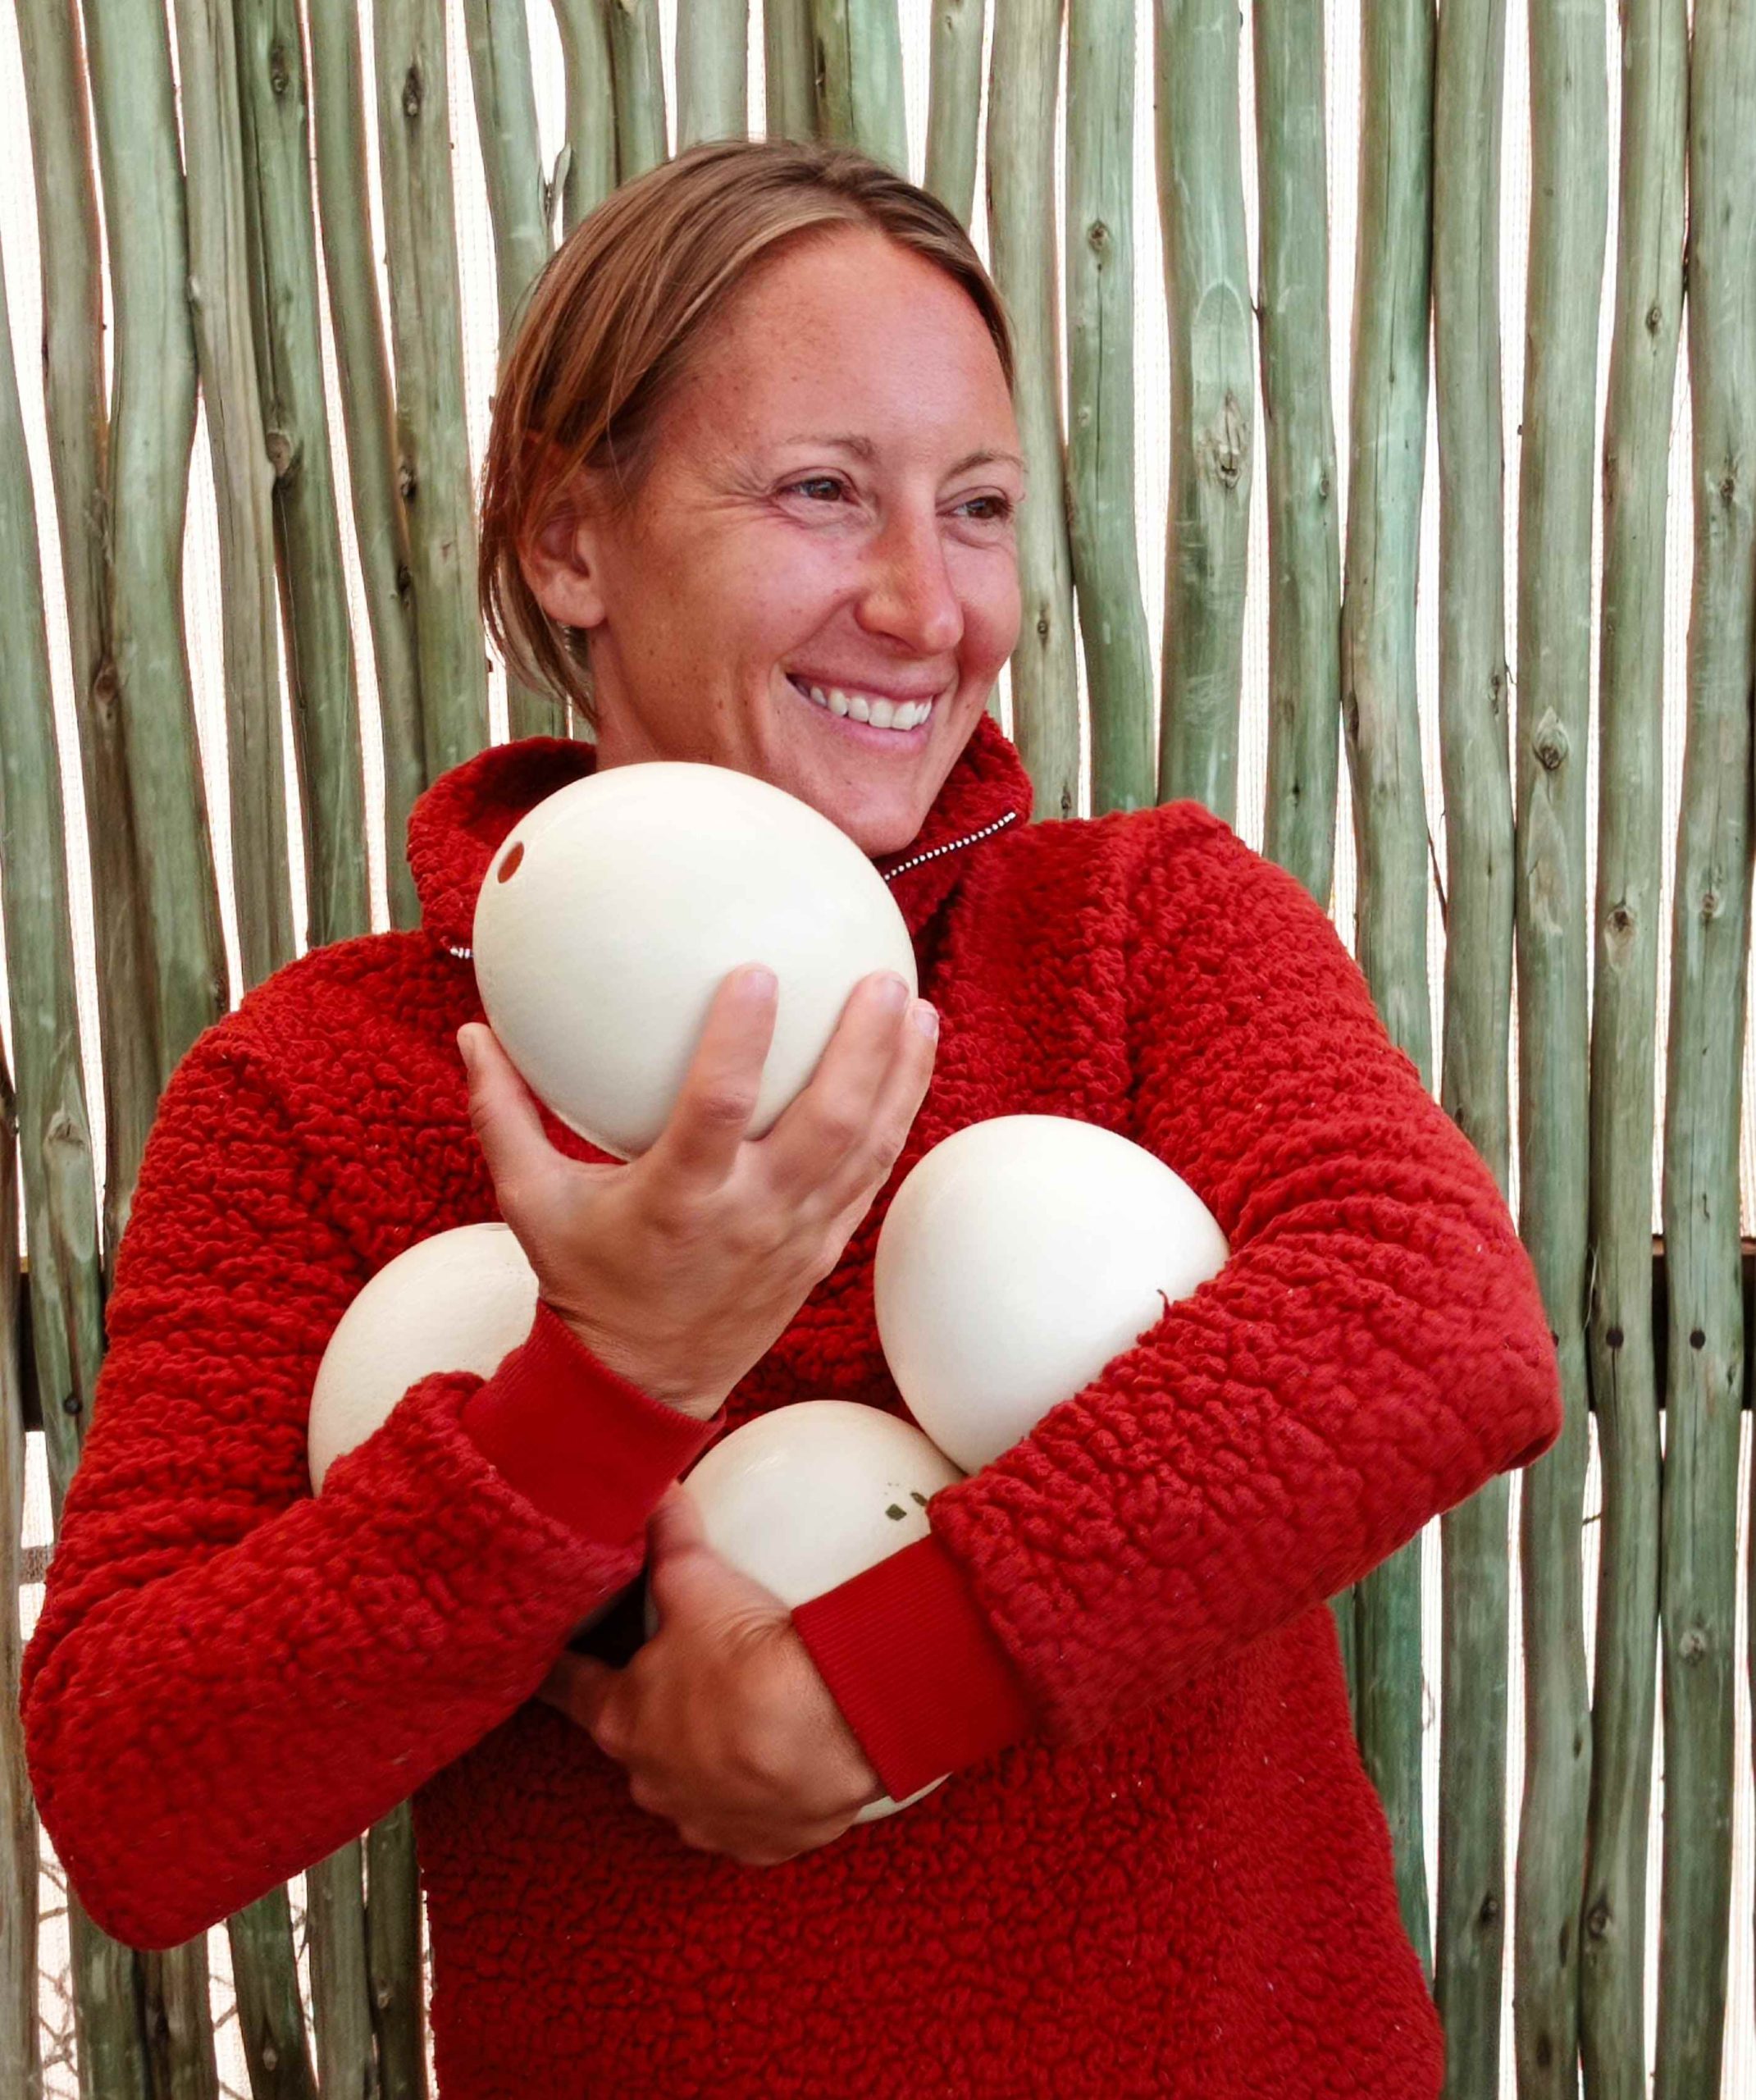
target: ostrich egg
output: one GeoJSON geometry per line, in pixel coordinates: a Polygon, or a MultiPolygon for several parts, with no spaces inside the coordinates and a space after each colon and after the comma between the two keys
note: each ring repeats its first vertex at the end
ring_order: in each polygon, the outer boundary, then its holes
{"type": "Polygon", "coordinates": [[[362,1442],[381,1424],[410,1386],[435,1372],[472,1371],[487,1377],[531,1332],[537,1302],[537,1281],[514,1235],[506,1225],[492,1221],[446,1230],[414,1244],[374,1275],[349,1306],[331,1337],[317,1372],[308,1425],[308,1452],[313,1490],[320,1490],[332,1461],[362,1442]]]}
{"type": "Polygon", "coordinates": [[[773,970],[780,985],[775,1029],[749,1134],[761,1136],[808,1080],[857,980],[886,968],[917,985],[910,935],[883,879],[851,839],[808,805],[767,783],[720,766],[655,761],[619,766],[568,784],[527,813],[496,851],[480,889],[472,934],[476,978],[488,1022],[533,1092],[571,1129],[615,1156],[629,1158],[652,1144],[668,1121],[717,987],[738,966],[760,961],[773,970]]]}
{"type": "Polygon", "coordinates": [[[1024,1114],[969,1125],[927,1153],[897,1189],[878,1237],[874,1269],[875,1315],[883,1349],[896,1385],[919,1427],[966,1472],[978,1470],[1020,1440],[1052,1406],[1074,1395],[1163,1314],[1163,1301],[1183,1299],[1222,1267],[1229,1250],[1215,1218],[1185,1181],[1152,1153],[1113,1132],[1069,1118],[1024,1114]]]}
{"type": "MultiPolygon", "coordinates": [[[[749,1420],[709,1449],[682,1481],[700,1513],[709,1545],[728,1562],[770,1590],[791,1608],[821,1594],[929,1533],[925,1505],[934,1491],[962,1477],[957,1468],[914,1427],[874,1407],[822,1399],[787,1405],[749,1420]]],[[[860,1810],[855,1821],[872,1821],[908,1806],[943,1782],[936,1778],[900,1803],[886,1797],[860,1810]]],[[[648,1636],[657,1631],[656,1614],[648,1595],[648,1636]]]]}

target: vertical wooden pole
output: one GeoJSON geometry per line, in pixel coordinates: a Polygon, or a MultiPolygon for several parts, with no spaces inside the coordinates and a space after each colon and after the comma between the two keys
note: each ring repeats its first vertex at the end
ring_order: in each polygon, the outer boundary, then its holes
{"type": "Polygon", "coordinates": [[[1603,454],[1603,579],[1599,635],[1600,749],[1591,1046],[1589,1369],[1597,1418],[1602,1486],[1590,1778],[1580,1977],[1580,2041],[1587,2088],[1597,2100],[1645,2100],[1648,2087],[1644,1996],[1649,1824],[1651,1807],[1661,1459],[1652,1289],[1656,1002],[1662,852],[1663,658],[1667,474],[1683,285],[1688,23],[1684,0],[1631,0],[1621,8],[1621,172],[1615,312],[1603,454]]]}

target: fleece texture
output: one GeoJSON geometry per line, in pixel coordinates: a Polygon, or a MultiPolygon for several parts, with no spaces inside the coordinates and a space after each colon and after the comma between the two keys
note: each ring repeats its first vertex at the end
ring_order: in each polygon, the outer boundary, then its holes
{"type": "MultiPolygon", "coordinates": [[[[415,1240],[496,1215],[454,1034],[481,1012],[467,952],[474,898],[490,853],[524,809],[591,766],[589,748],[541,738],[490,749],[437,782],[410,822],[423,926],[318,949],[276,975],[193,1047],[161,1102],[120,1258],[94,1417],[24,1669],[24,1721],[39,1810],[79,1893],[102,1926],[141,1947],[172,1946],[323,1856],[412,1794],[436,1967],[431,2011],[442,2100],[856,2100],[1427,2098],[1442,2082],[1440,2025],[1398,1914],[1387,1823],[1357,1753],[1328,1598],[1561,1431],[1559,1374],[1531,1267],[1490,1176],[1384,1034],[1358,970],[1308,895],[1196,804],[1036,826],[1017,754],[984,719],[909,852],[884,864],[943,1025],[935,1080],[890,1189],[928,1147],[974,1120],[1022,1112],[1080,1116],[1147,1145],[1193,1185],[1229,1236],[1227,1264],[995,1463],[933,1498],[930,1536],[795,1615],[819,1668],[892,1793],[952,1774],[918,1805],[779,1868],[758,1870],[686,1847],[584,1732],[532,1696],[572,1629],[640,1575],[645,1520],[664,1490],[724,1428],[785,1402],[827,1395],[901,1410],[873,1327],[871,1265],[888,1188],[782,1338],[707,1425],[679,1416],[604,1370],[547,1311],[494,1378],[441,1372],[421,1381],[312,1497],[304,1460],[308,1395],[327,1337],[363,1282],[415,1240]]],[[[613,1654],[620,1605],[582,1641],[613,1654]]],[[[578,1157],[600,1157],[550,1117],[550,1138],[578,1157]]]]}

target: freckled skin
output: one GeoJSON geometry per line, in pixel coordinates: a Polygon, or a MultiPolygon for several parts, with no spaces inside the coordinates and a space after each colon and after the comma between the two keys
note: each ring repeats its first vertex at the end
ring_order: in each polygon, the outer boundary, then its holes
{"type": "Polygon", "coordinates": [[[1015,514],[1026,486],[1016,456],[951,470],[977,450],[1018,455],[1019,432],[997,353],[974,304],[945,273],[875,230],[842,228],[798,240],[760,267],[718,318],[662,422],[656,465],[631,519],[612,523],[601,509],[555,522],[522,555],[531,586],[552,616],[588,632],[599,705],[600,767],[659,758],[716,763],[772,781],[820,810],[875,857],[910,843],[982,712],[1020,628],[1015,514]],[[874,749],[794,692],[784,673],[787,667],[937,699],[925,733],[874,749]],[[819,441],[832,435],[868,440],[871,458],[819,441]]]}

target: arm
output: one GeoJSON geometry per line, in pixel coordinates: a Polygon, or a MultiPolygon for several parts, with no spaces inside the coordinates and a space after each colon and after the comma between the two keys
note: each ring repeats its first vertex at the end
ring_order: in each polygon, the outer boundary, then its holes
{"type": "Polygon", "coordinates": [[[1358,969],[1308,893],[1204,810],[1179,803],[1139,825],[1129,971],[1133,1137],[1176,1169],[1212,1208],[1232,1248],[1226,1266],[997,1461],[933,1499],[931,1536],[795,1612],[795,1623],[890,1792],[896,1795],[1037,1731],[1064,1743],[1083,1740],[1348,1586],[1498,1472],[1529,1463],[1552,1445],[1562,1425],[1558,1364],[1532,1268],[1490,1174],[1384,1031],[1358,969]]]}
{"type": "Polygon", "coordinates": [[[309,1394],[328,1335],[365,1277],[365,1265],[326,1217],[320,1182],[254,1057],[249,1007],[202,1038],[171,1080],[150,1137],[107,1316],[110,1341],[84,1454],[71,1486],[21,1686],[28,1759],[42,1818],[81,1897],[104,1929],[136,1947],[176,1945],[357,1835],[531,1696],[574,1625],[638,1571],[645,1517],[715,1429],[646,1399],[600,1369],[547,1311],[493,1379],[438,1374],[413,1386],[374,1436],[335,1463],[321,1497],[310,1495],[304,1445],[309,1394]],[[563,1411],[572,1467],[558,1470],[539,1507],[509,1477],[525,1421],[563,1411]]]}

